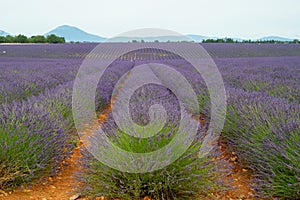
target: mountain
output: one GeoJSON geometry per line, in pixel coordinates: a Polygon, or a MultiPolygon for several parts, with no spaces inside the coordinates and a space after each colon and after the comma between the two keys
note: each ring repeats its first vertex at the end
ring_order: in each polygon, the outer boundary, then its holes
{"type": "Polygon", "coordinates": [[[188,34],[187,37],[191,38],[194,42],[201,42],[206,39],[211,39],[212,37],[203,36],[199,35],[192,34],[188,34]]]}
{"type": "Polygon", "coordinates": [[[0,36],[3,36],[10,35],[10,34],[4,31],[0,30],[0,36]]]}
{"type": "Polygon", "coordinates": [[[44,35],[47,36],[53,34],[58,35],[56,36],[64,37],[68,43],[69,42],[71,41],[78,42],[102,42],[106,40],[107,39],[96,35],[95,35],[88,33],[76,27],[71,26],[67,25],[62,25],[47,33],[44,35]]]}
{"type": "Polygon", "coordinates": [[[263,37],[257,40],[267,41],[266,40],[284,41],[292,41],[294,40],[290,38],[286,38],[277,36],[266,36],[268,37],[263,37]]]}

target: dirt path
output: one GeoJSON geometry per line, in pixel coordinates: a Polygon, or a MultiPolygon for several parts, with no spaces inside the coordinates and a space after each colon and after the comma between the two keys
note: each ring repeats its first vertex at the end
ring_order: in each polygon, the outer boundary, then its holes
{"type": "Polygon", "coordinates": [[[11,194],[3,194],[2,198],[0,195],[0,200],[59,200],[67,200],[72,196],[76,195],[76,187],[80,187],[80,182],[76,178],[76,172],[79,172],[81,170],[79,164],[79,158],[82,157],[80,151],[80,146],[74,149],[73,153],[70,158],[66,159],[61,165],[62,171],[58,174],[52,177],[49,177],[42,182],[42,184],[29,186],[25,189],[19,189],[15,191],[11,194]]]}
{"type": "Polygon", "coordinates": [[[222,193],[220,193],[216,192],[216,193],[211,196],[213,196],[217,199],[232,200],[254,200],[255,198],[255,191],[250,186],[252,179],[252,172],[247,169],[242,167],[241,163],[239,163],[239,159],[235,153],[236,152],[228,152],[227,149],[229,149],[227,144],[224,142],[219,142],[219,147],[222,153],[219,159],[225,158],[225,160],[229,160],[229,162],[226,167],[226,168],[231,167],[230,173],[229,174],[225,179],[225,183],[227,182],[232,188],[222,193]]]}

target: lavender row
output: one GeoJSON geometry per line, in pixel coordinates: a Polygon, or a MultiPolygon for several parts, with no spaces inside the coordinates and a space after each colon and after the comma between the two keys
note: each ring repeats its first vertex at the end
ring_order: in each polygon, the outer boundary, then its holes
{"type": "Polygon", "coordinates": [[[267,94],[276,98],[283,98],[291,102],[300,102],[300,88],[299,84],[300,80],[300,57],[265,57],[261,58],[231,58],[215,59],[215,61],[220,70],[224,80],[228,88],[239,88],[245,91],[252,92],[261,92],[267,94]]]}
{"type": "Polygon", "coordinates": [[[27,100],[15,101],[0,104],[0,147],[1,151],[0,156],[0,188],[5,189],[11,189],[25,183],[29,183],[33,180],[37,180],[42,177],[53,175],[58,172],[61,161],[70,155],[73,148],[72,140],[73,136],[70,133],[74,128],[71,112],[71,89],[72,83],[67,83],[56,88],[49,89],[37,96],[30,97],[27,100]]]}
{"type": "MultiPolygon", "coordinates": [[[[6,57],[47,58],[83,58],[91,52],[98,44],[94,43],[89,43],[87,44],[46,44],[38,45],[40,44],[16,45],[0,45],[0,57],[6,57]]],[[[201,44],[208,52],[213,58],[222,58],[253,57],[271,57],[294,56],[300,56],[300,49],[299,45],[295,44],[229,44],[201,44]]],[[[123,48],[127,48],[129,44],[130,45],[134,45],[136,44],[118,43],[109,43],[105,44],[100,44],[110,48],[111,46],[123,48]]],[[[148,51],[148,56],[155,57],[153,54],[151,56],[148,51]]]]}
{"type": "Polygon", "coordinates": [[[35,59],[27,58],[2,58],[0,61],[0,68],[1,72],[0,77],[0,103],[5,102],[9,102],[13,100],[20,100],[28,98],[33,95],[36,96],[43,91],[48,88],[53,88],[61,84],[74,80],[78,69],[82,61],[78,59],[47,59],[43,58],[41,59],[33,58],[35,59]]]}
{"type": "Polygon", "coordinates": [[[297,199],[300,197],[299,182],[300,179],[299,174],[300,170],[299,159],[300,153],[299,149],[300,141],[300,105],[297,103],[290,103],[284,99],[274,98],[259,92],[248,92],[238,89],[229,89],[228,109],[224,131],[223,135],[227,140],[232,148],[243,162],[248,164],[250,168],[254,171],[255,175],[256,188],[259,194],[269,197],[276,196],[284,198],[297,199]]]}

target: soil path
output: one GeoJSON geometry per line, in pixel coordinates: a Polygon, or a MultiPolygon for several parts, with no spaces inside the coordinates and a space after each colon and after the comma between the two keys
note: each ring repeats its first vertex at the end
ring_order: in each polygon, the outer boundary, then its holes
{"type": "Polygon", "coordinates": [[[79,160],[82,156],[80,152],[80,146],[74,149],[73,153],[70,158],[66,159],[61,165],[61,172],[56,175],[52,177],[49,177],[43,181],[38,185],[31,185],[24,189],[19,189],[15,190],[12,194],[2,194],[2,198],[0,195],[0,200],[59,200],[67,200],[72,196],[76,195],[76,187],[80,187],[80,183],[76,177],[76,173],[80,171],[79,160]]]}
{"type": "Polygon", "coordinates": [[[217,199],[236,200],[252,200],[256,199],[255,196],[255,191],[250,186],[252,179],[252,172],[248,169],[244,168],[242,164],[239,162],[239,158],[237,156],[234,151],[230,152],[228,152],[228,145],[224,142],[219,141],[219,147],[222,153],[219,159],[229,160],[229,164],[227,162],[225,168],[231,167],[229,174],[225,179],[225,183],[226,183],[232,187],[228,190],[221,193],[222,192],[217,192],[211,195],[217,199]]]}

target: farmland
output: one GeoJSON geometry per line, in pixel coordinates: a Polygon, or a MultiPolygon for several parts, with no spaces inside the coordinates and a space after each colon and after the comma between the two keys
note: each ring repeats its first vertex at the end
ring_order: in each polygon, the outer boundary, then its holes
{"type": "MultiPolygon", "coordinates": [[[[300,199],[300,49],[300,45],[294,44],[203,44],[204,49],[211,55],[223,78],[227,99],[227,109],[224,127],[219,140],[226,144],[226,151],[235,153],[238,159],[239,165],[251,172],[251,182],[249,186],[255,193],[253,198],[263,198],[300,199]]],[[[174,162],[164,168],[146,173],[130,173],[111,168],[94,158],[86,148],[81,147],[82,157],[81,165],[85,168],[79,178],[83,185],[78,191],[88,197],[106,196],[111,198],[118,197],[125,199],[139,199],[146,196],[156,199],[193,199],[200,198],[216,191],[220,194],[231,186],[224,181],[227,173],[231,173],[229,168],[219,166],[230,161],[223,159],[217,159],[221,153],[217,145],[204,157],[197,156],[206,134],[212,116],[209,92],[202,76],[194,71],[191,64],[174,54],[157,49],[144,49],[134,51],[120,57],[111,64],[97,84],[95,106],[99,124],[104,128],[113,143],[130,152],[147,153],[163,147],[175,137],[181,115],[179,102],[174,92],[166,88],[152,84],[141,87],[134,92],[129,105],[131,118],[135,123],[144,126],[151,122],[148,112],[152,105],[159,104],[163,106],[168,117],[164,126],[156,136],[147,138],[137,139],[128,135],[115,123],[113,114],[109,108],[113,106],[112,95],[115,86],[120,78],[138,65],[153,62],[170,66],[182,74],[192,86],[198,98],[199,110],[188,110],[193,116],[201,114],[202,123],[186,152],[174,162]]],[[[78,137],[72,111],[72,92],[77,73],[86,57],[98,58],[96,54],[90,53],[97,44],[49,44],[39,45],[0,45],[0,190],[9,191],[19,187],[37,183],[46,177],[50,177],[58,173],[62,162],[71,156],[78,143],[78,137]]],[[[129,44],[103,44],[125,48],[129,44]]],[[[106,54],[104,58],[112,55],[106,54]]]]}

